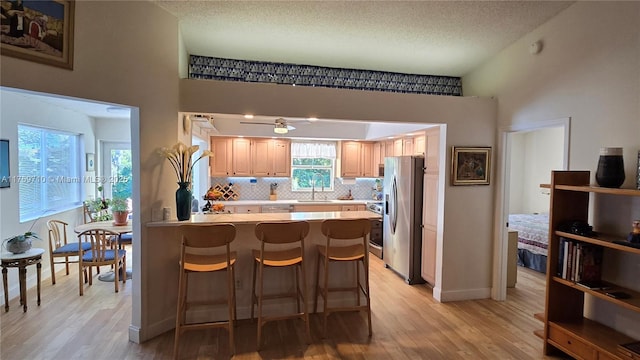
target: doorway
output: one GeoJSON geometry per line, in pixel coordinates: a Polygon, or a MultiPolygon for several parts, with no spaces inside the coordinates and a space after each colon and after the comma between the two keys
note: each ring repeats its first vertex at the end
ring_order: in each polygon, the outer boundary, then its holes
{"type": "MultiPolygon", "coordinates": [[[[501,168],[499,176],[503,185],[498,188],[498,198],[496,212],[496,233],[492,298],[499,300],[507,300],[507,285],[514,285],[514,279],[508,282],[508,272],[517,272],[517,268],[512,268],[526,252],[522,245],[522,239],[512,242],[510,252],[509,241],[509,224],[510,214],[518,214],[543,215],[548,212],[550,199],[547,190],[543,184],[550,184],[551,170],[568,170],[569,163],[570,117],[523,125],[515,125],[501,130],[500,145],[502,151],[500,155],[501,168]]],[[[542,242],[548,241],[548,222],[541,224],[541,217],[535,216],[536,227],[546,227],[546,236],[542,236],[542,242]]],[[[541,255],[537,260],[546,262],[546,248],[542,251],[543,245],[536,245],[537,249],[529,249],[541,255]]],[[[538,264],[538,268],[546,271],[546,266],[538,264]]],[[[517,278],[515,284],[517,288],[517,278]]]]}
{"type": "Polygon", "coordinates": [[[102,143],[101,151],[102,155],[101,168],[104,179],[104,195],[107,199],[116,197],[132,199],[132,163],[131,144],[127,142],[112,142],[106,141],[102,143]]]}

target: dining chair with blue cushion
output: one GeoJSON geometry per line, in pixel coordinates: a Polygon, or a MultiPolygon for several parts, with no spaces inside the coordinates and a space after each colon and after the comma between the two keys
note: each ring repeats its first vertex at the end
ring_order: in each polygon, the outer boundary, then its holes
{"type": "Polygon", "coordinates": [[[91,244],[87,242],[67,242],[67,229],[68,223],[54,219],[47,222],[49,243],[50,266],[52,283],[54,286],[56,282],[55,275],[55,264],[65,264],[66,275],[69,275],[69,263],[78,263],[78,257],[91,248],[91,244]]]}
{"type": "Polygon", "coordinates": [[[126,281],[126,250],[117,248],[111,239],[115,236],[119,235],[118,233],[103,229],[92,229],[81,232],[78,236],[79,239],[84,239],[91,244],[90,250],[86,251],[80,259],[79,264],[79,288],[80,296],[83,296],[83,270],[88,267],[88,283],[92,286],[92,267],[98,267],[104,265],[113,265],[115,277],[115,292],[119,292],[119,279],[122,278],[123,285],[126,281]]]}

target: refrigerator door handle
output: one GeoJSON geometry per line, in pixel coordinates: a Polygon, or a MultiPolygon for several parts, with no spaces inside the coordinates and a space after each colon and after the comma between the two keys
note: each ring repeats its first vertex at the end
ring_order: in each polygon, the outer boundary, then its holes
{"type": "Polygon", "coordinates": [[[391,233],[395,235],[397,223],[397,208],[398,204],[397,195],[397,180],[395,176],[392,179],[390,195],[391,193],[390,206],[391,210],[389,215],[391,223],[391,233]]]}

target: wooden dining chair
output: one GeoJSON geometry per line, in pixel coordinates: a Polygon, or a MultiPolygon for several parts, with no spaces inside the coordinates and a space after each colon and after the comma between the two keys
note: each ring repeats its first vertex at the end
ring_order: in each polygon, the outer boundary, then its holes
{"type": "Polygon", "coordinates": [[[82,241],[68,242],[67,235],[67,229],[68,223],[58,220],[51,220],[47,221],[49,245],[49,252],[51,275],[52,284],[55,285],[56,281],[55,276],[55,264],[65,264],[66,275],[69,275],[69,264],[78,262],[81,255],[86,251],[90,250],[92,244],[82,241]]]}
{"type": "Polygon", "coordinates": [[[309,223],[305,221],[290,221],[286,222],[261,222],[256,225],[255,234],[260,242],[260,249],[252,250],[254,260],[253,269],[251,319],[254,319],[254,311],[256,304],[258,309],[257,340],[257,349],[261,348],[262,329],[263,325],[270,321],[294,318],[300,318],[305,322],[307,342],[311,340],[310,334],[309,317],[307,306],[308,295],[307,297],[306,274],[304,260],[304,240],[308,234],[310,229],[309,223]],[[265,268],[275,268],[292,267],[295,283],[293,292],[277,294],[273,293],[266,295],[264,291],[265,268]],[[273,316],[263,316],[263,306],[265,300],[286,298],[286,297],[295,298],[297,312],[289,315],[273,316]],[[256,295],[256,282],[258,282],[258,289],[256,295]],[[299,302],[303,304],[302,310],[299,302]]]}
{"type": "Polygon", "coordinates": [[[317,312],[318,296],[323,296],[323,337],[327,332],[327,320],[330,313],[344,311],[366,311],[368,318],[368,326],[369,336],[372,335],[369,277],[369,265],[368,238],[371,228],[371,223],[369,219],[327,219],[321,223],[321,232],[326,238],[326,245],[317,245],[318,257],[316,271],[316,281],[314,301],[314,312],[317,312]],[[356,269],[356,282],[354,287],[329,288],[329,281],[330,275],[329,266],[331,262],[354,262],[356,269]],[[356,296],[356,305],[349,307],[328,307],[329,292],[341,292],[343,291],[353,291],[356,296]],[[320,264],[323,266],[322,286],[320,282],[320,264]],[[364,280],[361,282],[360,269],[362,264],[364,280]],[[365,298],[365,305],[361,304],[361,293],[365,298]],[[350,244],[345,244],[348,240],[350,244]]]}
{"type": "Polygon", "coordinates": [[[180,335],[185,331],[191,329],[200,329],[220,327],[227,327],[229,334],[229,344],[231,353],[235,353],[234,328],[234,323],[236,316],[235,279],[234,267],[237,257],[236,251],[230,251],[230,245],[236,235],[236,229],[234,224],[224,224],[184,226],[179,227],[182,240],[180,263],[180,270],[174,345],[174,359],[178,357],[180,335]],[[187,289],[189,274],[200,273],[213,273],[225,270],[227,279],[227,300],[219,300],[188,301],[188,289],[187,289]],[[187,311],[191,305],[213,305],[222,303],[226,303],[228,307],[229,317],[227,321],[216,321],[193,323],[186,323],[187,311]]]}
{"type": "Polygon", "coordinates": [[[126,283],[126,250],[115,248],[112,238],[119,235],[118,233],[103,229],[89,229],[78,234],[78,240],[84,239],[91,244],[91,248],[80,257],[79,266],[79,292],[82,297],[84,288],[83,283],[83,276],[85,281],[92,285],[92,267],[98,267],[104,265],[112,265],[114,268],[114,273],[115,279],[114,283],[116,294],[119,290],[119,278],[122,277],[123,284],[126,283]],[[83,275],[85,268],[88,268],[88,275],[83,275]]]}

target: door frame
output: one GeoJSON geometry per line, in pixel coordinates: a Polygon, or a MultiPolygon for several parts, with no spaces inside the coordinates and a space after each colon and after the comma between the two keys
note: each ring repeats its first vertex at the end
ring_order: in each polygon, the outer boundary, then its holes
{"type": "MultiPolygon", "coordinates": [[[[102,140],[104,141],[100,141],[100,149],[101,153],[99,165],[100,172],[102,175],[103,180],[111,179],[113,175],[111,173],[111,166],[110,154],[111,150],[127,150],[132,151],[132,142],[114,141],[106,141],[102,140]]],[[[103,186],[103,192],[104,196],[108,198],[112,198],[112,181],[104,181],[103,186]]],[[[132,153],[132,162],[133,160],[133,151],[132,153]]]]}
{"type": "Polygon", "coordinates": [[[513,134],[520,132],[532,131],[547,128],[558,127],[562,127],[564,131],[564,139],[563,170],[569,170],[570,140],[570,128],[571,118],[567,117],[551,120],[509,125],[499,128],[498,146],[501,151],[499,151],[497,185],[496,190],[496,207],[494,215],[494,254],[491,296],[494,300],[502,301],[506,300],[507,294],[507,269],[508,247],[508,232],[507,228],[509,203],[510,158],[512,138],[513,134]]]}

